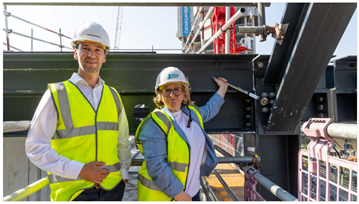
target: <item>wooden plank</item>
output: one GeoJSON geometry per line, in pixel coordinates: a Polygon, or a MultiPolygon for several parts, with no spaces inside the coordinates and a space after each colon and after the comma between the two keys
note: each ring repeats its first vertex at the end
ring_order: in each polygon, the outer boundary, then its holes
{"type": "MultiPolygon", "coordinates": [[[[220,163],[222,164],[218,164],[215,168],[224,180],[234,193],[239,199],[241,201],[245,200],[244,199],[244,185],[245,179],[243,175],[236,169],[231,165],[227,163],[220,163]]],[[[219,201],[233,201],[231,197],[230,197],[228,193],[213,172],[209,177],[204,177],[206,178],[208,183],[218,200],[219,201]]]]}

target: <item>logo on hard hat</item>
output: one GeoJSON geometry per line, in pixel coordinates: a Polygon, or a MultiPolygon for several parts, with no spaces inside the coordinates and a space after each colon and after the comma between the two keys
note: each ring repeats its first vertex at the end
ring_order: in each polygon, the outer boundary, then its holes
{"type": "Polygon", "coordinates": [[[102,37],[97,35],[91,34],[87,34],[87,35],[99,38],[100,38],[102,37]]]}
{"type": "Polygon", "coordinates": [[[179,77],[179,74],[168,74],[168,78],[166,79],[170,79],[177,78],[179,77]]]}

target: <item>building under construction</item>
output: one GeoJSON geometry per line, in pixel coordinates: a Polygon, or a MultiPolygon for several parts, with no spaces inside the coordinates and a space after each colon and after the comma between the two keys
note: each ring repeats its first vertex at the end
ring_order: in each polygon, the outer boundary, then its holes
{"type": "MultiPolygon", "coordinates": [[[[236,201],[357,201],[357,56],[332,56],[356,8],[357,3],[288,3],[280,23],[275,25],[265,25],[265,10],[271,3],[239,3],[152,3],[158,6],[178,6],[178,26],[177,37],[182,43],[182,54],[169,54],[108,52],[106,65],[101,69],[101,77],[119,91],[126,110],[131,135],[133,135],[142,118],[155,108],[152,99],[154,95],[153,81],[163,67],[172,66],[179,67],[190,80],[192,100],[199,106],[204,105],[218,89],[211,77],[223,76],[230,82],[224,105],[216,117],[204,125],[205,130],[210,136],[216,148],[220,163],[209,177],[201,177],[202,200],[213,201],[231,200],[236,201]],[[265,41],[270,36],[276,39],[271,55],[261,55],[256,52],[255,38],[265,41]]],[[[77,70],[77,62],[73,60],[73,52],[3,52],[4,77],[3,142],[4,201],[15,200],[32,201],[49,200],[49,190],[47,174],[32,164],[25,155],[24,144],[31,119],[48,82],[61,81],[77,70]]],[[[133,155],[130,184],[126,186],[124,200],[135,200],[138,166],[142,165],[143,159],[132,139],[133,155]]],[[[119,6],[146,6],[146,3],[114,3],[119,6]]]]}

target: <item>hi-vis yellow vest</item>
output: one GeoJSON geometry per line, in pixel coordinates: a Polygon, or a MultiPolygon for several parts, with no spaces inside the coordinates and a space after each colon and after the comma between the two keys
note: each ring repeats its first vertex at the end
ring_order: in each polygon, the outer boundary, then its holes
{"type": "MultiPolygon", "coordinates": [[[[122,108],[122,103],[119,94],[114,88],[104,85],[100,102],[96,112],[81,92],[75,85],[68,81],[49,84],[49,88],[58,114],[57,128],[51,142],[51,147],[59,154],[71,160],[75,160],[86,164],[90,162],[97,161],[106,162],[106,166],[102,167],[110,170],[110,174],[103,181],[100,186],[105,189],[113,189],[122,179],[120,169],[119,159],[117,155],[118,133],[118,120],[120,112],[122,108]]],[[[51,191],[51,201],[70,201],[77,197],[83,190],[93,187],[94,183],[79,178],[76,180],[65,178],[48,173],[51,191]]]]}
{"type": "MultiPolygon", "coordinates": [[[[156,109],[148,116],[142,121],[136,131],[135,138],[136,143],[141,153],[143,153],[143,148],[141,142],[139,138],[139,134],[141,130],[141,126],[148,120],[152,118],[163,131],[167,137],[167,161],[168,165],[172,168],[172,172],[183,185],[185,190],[188,173],[190,158],[190,153],[188,145],[184,139],[179,135],[175,129],[169,116],[159,109],[156,109]]],[[[138,173],[137,189],[138,191],[138,201],[172,201],[175,199],[169,197],[158,187],[153,183],[152,178],[148,174],[145,160],[143,163],[138,173]]],[[[195,105],[188,106],[192,111],[196,113],[200,121],[201,128],[203,129],[203,121],[201,116],[195,105]]]]}

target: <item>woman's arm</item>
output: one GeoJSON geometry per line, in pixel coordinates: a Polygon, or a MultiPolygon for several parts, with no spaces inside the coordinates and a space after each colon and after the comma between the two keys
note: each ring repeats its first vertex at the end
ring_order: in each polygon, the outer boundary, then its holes
{"type": "Polygon", "coordinates": [[[227,80],[224,78],[220,77],[217,79],[213,78],[214,82],[215,81],[219,87],[219,88],[217,92],[224,100],[224,97],[227,91],[228,87],[227,80]]]}
{"type": "Polygon", "coordinates": [[[202,116],[204,124],[206,122],[207,122],[217,115],[220,109],[224,102],[224,97],[226,93],[228,87],[227,83],[226,85],[227,80],[221,77],[217,78],[219,79],[213,79],[217,84],[219,87],[219,89],[217,91],[204,106],[199,107],[201,116],[202,116]]]}

